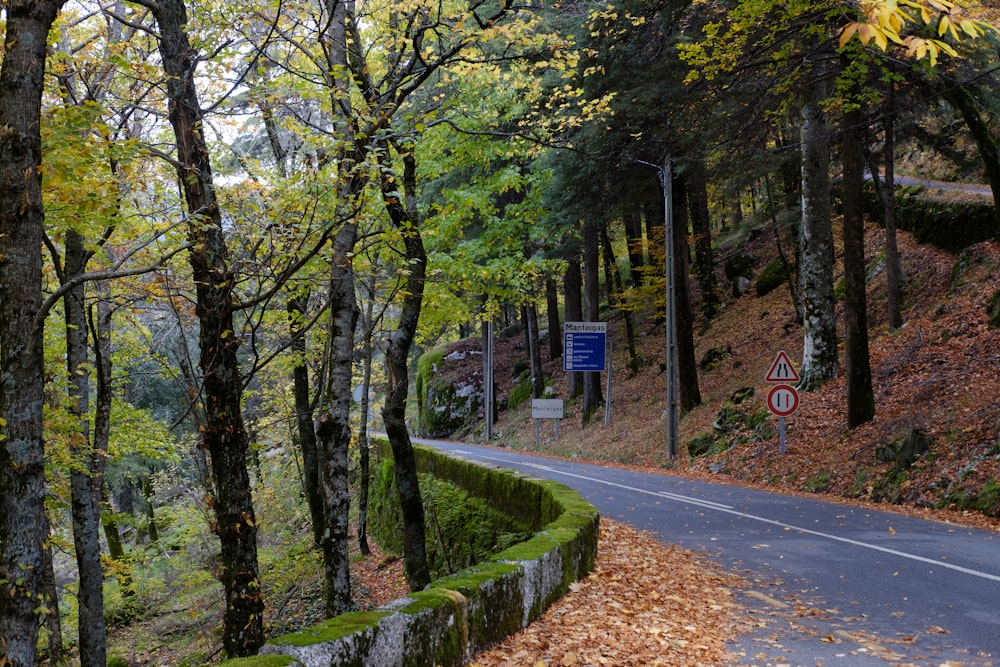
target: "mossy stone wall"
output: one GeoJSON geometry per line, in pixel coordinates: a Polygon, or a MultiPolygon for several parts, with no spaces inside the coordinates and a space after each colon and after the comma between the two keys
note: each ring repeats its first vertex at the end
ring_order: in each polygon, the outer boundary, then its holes
{"type": "MultiPolygon", "coordinates": [[[[528,518],[523,523],[539,527],[534,536],[491,557],[488,561],[433,582],[428,589],[410,595],[376,611],[344,614],[307,630],[273,639],[262,650],[262,656],[228,661],[226,667],[246,667],[290,665],[364,667],[456,666],[466,664],[475,654],[527,625],[595,566],[600,514],[576,492],[557,482],[532,478],[510,470],[474,464],[429,448],[414,447],[419,469],[450,481],[489,502],[491,506],[528,518]],[[284,663],[260,663],[280,656],[291,660],[284,663]]],[[[383,441],[381,452],[391,451],[383,441]]]]}
{"type": "MultiPolygon", "coordinates": [[[[898,228],[912,233],[917,243],[933,245],[944,250],[957,253],[972,245],[983,241],[1000,238],[996,215],[992,202],[955,202],[932,199],[923,194],[925,188],[921,186],[909,186],[896,188],[896,223],[898,228]]],[[[865,211],[874,219],[884,223],[884,210],[872,184],[868,183],[864,189],[865,211]]]]}
{"type": "MultiPolygon", "coordinates": [[[[483,561],[510,545],[528,539],[533,531],[529,526],[490,504],[488,501],[447,479],[422,471],[418,476],[425,511],[426,529],[425,551],[432,576],[436,578],[449,575],[483,561]]],[[[402,538],[403,529],[391,459],[376,457],[370,488],[368,523],[370,535],[384,550],[398,554],[403,552],[402,538]]]]}

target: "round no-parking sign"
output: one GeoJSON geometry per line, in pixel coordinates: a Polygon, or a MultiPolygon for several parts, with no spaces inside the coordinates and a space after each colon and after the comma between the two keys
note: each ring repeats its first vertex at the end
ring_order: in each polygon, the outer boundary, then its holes
{"type": "Polygon", "coordinates": [[[789,385],[779,384],[772,387],[769,391],[766,398],[767,406],[771,413],[779,417],[787,417],[793,414],[797,409],[799,405],[799,395],[796,389],[789,385]]]}

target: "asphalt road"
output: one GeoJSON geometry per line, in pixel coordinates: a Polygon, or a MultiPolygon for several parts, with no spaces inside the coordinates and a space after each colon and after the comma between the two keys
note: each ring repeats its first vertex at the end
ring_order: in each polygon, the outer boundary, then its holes
{"type": "Polygon", "coordinates": [[[741,573],[752,584],[742,597],[759,630],[734,640],[733,648],[747,665],[857,666],[898,665],[960,666],[1000,665],[1000,544],[996,533],[833,503],[687,479],[663,473],[649,473],[532,456],[523,452],[438,441],[418,441],[473,459],[559,481],[577,490],[605,516],[660,535],[665,541],[708,554],[714,560],[741,573]]]}

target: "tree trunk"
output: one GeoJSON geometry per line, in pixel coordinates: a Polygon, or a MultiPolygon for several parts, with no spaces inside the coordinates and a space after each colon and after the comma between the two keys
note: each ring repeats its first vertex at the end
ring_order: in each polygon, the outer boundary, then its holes
{"type": "Polygon", "coordinates": [[[358,446],[360,454],[358,504],[359,513],[358,524],[358,542],[361,553],[366,556],[372,554],[367,539],[367,522],[370,482],[370,445],[368,436],[370,401],[369,397],[372,377],[374,323],[374,304],[376,296],[376,277],[373,269],[369,284],[369,292],[365,309],[363,351],[363,370],[362,391],[360,403],[360,420],[358,436],[358,446]]]}
{"type": "MultiPolygon", "coordinates": [[[[89,422],[90,402],[90,375],[88,371],[88,327],[84,283],[69,290],[63,301],[64,307],[69,403],[69,410],[78,425],[70,447],[73,460],[70,473],[71,507],[74,545],[79,578],[78,601],[78,636],[81,667],[105,667],[107,662],[106,629],[104,618],[103,573],[100,557],[100,505],[105,453],[96,451],[91,442],[89,422]]],[[[65,281],[77,278],[84,273],[91,254],[84,247],[84,240],[73,230],[68,230],[65,237],[64,266],[60,276],[65,281]]]]}
{"type": "Polygon", "coordinates": [[[351,261],[357,237],[357,224],[352,220],[344,223],[334,238],[329,289],[331,321],[328,335],[330,351],[327,385],[324,391],[317,432],[324,512],[325,533],[322,540],[326,581],[326,614],[332,617],[348,611],[351,606],[351,595],[349,561],[349,509],[350,499],[348,477],[349,449],[351,436],[350,409],[355,333],[358,315],[353,269],[351,261]]]}
{"type": "Polygon", "coordinates": [[[828,128],[820,103],[823,97],[822,87],[817,85],[814,89],[813,98],[802,108],[802,221],[800,229],[799,295],[802,300],[804,338],[800,388],[808,390],[814,389],[835,376],[837,371],[837,344],[833,279],[834,256],[830,197],[828,128]]]}
{"type": "Polygon", "coordinates": [[[603,262],[606,282],[609,286],[608,292],[609,298],[609,306],[613,308],[619,305],[618,295],[621,295],[622,306],[619,310],[625,325],[626,333],[626,341],[629,357],[629,365],[630,372],[635,373],[638,369],[638,359],[632,313],[625,303],[623,282],[617,269],[607,225],[601,225],[601,241],[603,252],[603,262]]]}
{"type": "Polygon", "coordinates": [[[885,167],[885,180],[881,178],[879,165],[876,153],[868,152],[868,165],[872,178],[873,185],[881,205],[885,232],[886,289],[887,295],[887,323],[891,332],[902,326],[902,314],[901,310],[903,282],[895,216],[896,199],[895,194],[894,159],[894,114],[889,113],[883,121],[886,135],[883,155],[885,167]]]}
{"type": "MultiPolygon", "coordinates": [[[[600,322],[600,295],[599,280],[600,270],[598,236],[598,222],[594,220],[586,220],[583,225],[582,240],[584,279],[584,313],[585,321],[600,322]]],[[[584,424],[588,423],[600,405],[603,399],[600,377],[600,372],[583,372],[583,394],[582,419],[584,424]]]]}
{"type": "MultiPolygon", "coordinates": [[[[956,84],[945,89],[944,98],[959,111],[977,145],[994,198],[994,202],[1000,202],[1000,147],[988,124],[983,118],[970,87],[956,84]]],[[[993,237],[1000,239],[1000,205],[995,205],[993,209],[994,228],[993,237]]]]}
{"type": "Polygon", "coordinates": [[[287,306],[291,339],[290,350],[294,357],[293,378],[293,392],[295,411],[296,435],[303,462],[303,486],[312,522],[314,546],[320,547],[325,533],[324,505],[320,480],[320,473],[316,433],[313,423],[314,412],[310,394],[309,374],[306,358],[307,353],[305,333],[303,327],[309,301],[309,289],[307,288],[300,293],[288,298],[287,306]]]}
{"type": "Polygon", "coordinates": [[[847,396],[847,420],[849,429],[873,419],[875,408],[869,353],[864,248],[864,229],[862,191],[864,174],[863,129],[864,118],[860,110],[851,110],[844,115],[842,139],[843,181],[843,229],[845,300],[845,361],[847,396]]]}
{"type": "Polygon", "coordinates": [[[52,545],[46,545],[43,551],[42,559],[43,563],[43,581],[45,608],[53,613],[46,613],[43,622],[47,635],[48,644],[47,663],[53,667],[60,667],[66,663],[66,654],[63,643],[61,620],[61,615],[58,611],[59,607],[59,599],[55,576],[52,545]]]}
{"type": "MultiPolygon", "coordinates": [[[[326,528],[323,544],[326,583],[326,610],[329,617],[350,609],[351,595],[349,556],[349,496],[348,468],[350,440],[350,402],[355,338],[358,313],[352,260],[358,234],[356,217],[348,212],[333,240],[330,267],[329,297],[331,318],[328,344],[330,348],[329,367],[317,432],[326,528]]],[[[351,100],[348,33],[353,3],[336,0],[324,0],[324,26],[319,36],[328,68],[326,81],[330,97],[330,113],[346,138],[336,158],[339,174],[338,194],[345,207],[354,206],[366,180],[357,171],[363,169],[364,154],[370,144],[359,134],[351,100]]]]}
{"type": "Polygon", "coordinates": [[[110,438],[112,399],[111,329],[112,325],[112,311],[108,281],[98,281],[98,299],[95,318],[91,315],[90,327],[94,350],[96,377],[93,445],[95,456],[100,459],[101,480],[94,488],[99,493],[98,510],[110,557],[118,563],[121,569],[118,577],[123,597],[130,597],[134,592],[131,585],[130,564],[127,564],[118,526],[114,518],[112,509],[107,499],[107,491],[103,475],[110,438]]]}
{"type": "Polygon", "coordinates": [[[627,203],[622,215],[628,247],[628,252],[630,272],[630,282],[635,288],[642,285],[642,271],[644,263],[644,250],[641,215],[627,203]]]}
{"type": "Polygon", "coordinates": [[[44,87],[47,36],[62,4],[62,0],[11,0],[6,3],[5,48],[0,71],[0,252],[0,311],[0,435],[3,441],[0,453],[0,630],[6,662],[14,667],[34,667],[39,626],[39,601],[45,599],[43,551],[50,531],[44,507],[45,485],[43,431],[44,375],[41,321],[37,322],[42,298],[42,257],[44,214],[41,192],[41,98],[44,87]]]}
{"type": "Polygon", "coordinates": [[[734,229],[742,224],[743,217],[742,207],[739,192],[733,196],[729,202],[729,215],[728,213],[729,226],[734,229]]]}
{"type": "Polygon", "coordinates": [[[547,277],[545,282],[546,288],[546,307],[549,336],[549,360],[553,361],[561,357],[563,353],[561,331],[559,314],[558,291],[558,287],[555,279],[551,277],[547,277]]]}
{"type": "Polygon", "coordinates": [[[209,452],[215,489],[214,508],[220,542],[226,605],[224,614],[223,643],[227,654],[234,657],[254,655],[264,642],[263,605],[257,559],[257,527],[246,460],[249,440],[241,412],[242,378],[236,361],[240,338],[233,329],[234,276],[230,266],[220,213],[212,182],[212,170],[194,78],[198,58],[186,34],[187,15],[183,0],[160,0],[152,8],[160,30],[159,48],[167,78],[169,117],[177,143],[178,176],[191,220],[188,229],[189,259],[196,288],[196,313],[199,321],[200,365],[202,373],[206,421],[201,430],[202,446],[209,452]]]}
{"type": "MultiPolygon", "coordinates": [[[[897,330],[903,325],[902,312],[902,295],[903,281],[900,254],[897,239],[897,229],[895,215],[896,204],[895,191],[895,161],[894,157],[895,145],[895,110],[890,106],[890,111],[886,116],[884,122],[885,135],[884,158],[885,170],[883,211],[886,239],[885,239],[887,291],[888,325],[891,331],[897,330]]],[[[893,90],[890,86],[890,105],[894,104],[893,90]]],[[[873,178],[877,177],[873,172],[873,178]]]]}
{"type": "Polygon", "coordinates": [[[715,265],[712,248],[711,223],[708,205],[707,182],[707,172],[704,159],[696,158],[687,161],[688,169],[685,178],[691,216],[691,224],[695,248],[695,260],[694,273],[702,292],[702,315],[708,320],[712,319],[721,308],[721,300],[715,274],[715,265]]]}
{"type": "Polygon", "coordinates": [[[523,318],[528,345],[529,361],[530,366],[533,398],[541,398],[545,387],[545,381],[542,363],[538,325],[537,309],[532,301],[522,306],[523,318]]]}
{"type": "MultiPolygon", "coordinates": [[[[583,320],[582,279],[578,252],[573,252],[571,256],[567,258],[567,264],[564,274],[564,287],[565,321],[570,322],[579,322],[583,320]]],[[[569,398],[575,398],[581,396],[583,391],[581,373],[572,371],[567,374],[569,398]]]]}
{"type": "Polygon", "coordinates": [[[398,198],[396,185],[389,171],[383,171],[383,196],[393,224],[402,236],[405,249],[404,254],[408,271],[397,328],[389,337],[386,349],[386,362],[388,378],[387,394],[383,412],[383,419],[394,457],[394,470],[403,521],[403,540],[406,577],[411,591],[421,590],[431,582],[426,555],[424,514],[412,445],[405,421],[405,410],[408,393],[408,356],[416,332],[422,305],[427,259],[419,228],[419,218],[416,209],[416,165],[412,151],[403,155],[404,168],[403,185],[406,200],[404,205],[398,198]]]}
{"type": "Polygon", "coordinates": [[[679,405],[683,415],[702,403],[698,379],[698,361],[696,357],[693,333],[693,325],[694,319],[689,290],[690,249],[687,241],[688,221],[688,213],[687,179],[683,177],[675,177],[673,183],[673,226],[674,286],[676,325],[678,392],[679,405]]]}

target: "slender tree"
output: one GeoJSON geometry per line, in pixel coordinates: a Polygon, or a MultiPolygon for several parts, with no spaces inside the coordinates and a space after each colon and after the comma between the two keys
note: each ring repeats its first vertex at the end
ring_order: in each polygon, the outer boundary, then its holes
{"type": "Polygon", "coordinates": [[[221,548],[222,574],[226,603],[222,644],[230,656],[254,656],[264,640],[262,595],[257,554],[257,526],[247,463],[249,437],[241,411],[243,380],[236,355],[241,341],[234,329],[235,275],[230,263],[221,214],[213,184],[211,162],[195,78],[199,58],[187,35],[187,8],[183,0],[138,0],[155,18],[159,28],[158,43],[166,78],[170,122],[175,136],[177,175],[187,208],[189,249],[188,256],[196,289],[196,309],[199,325],[199,350],[206,423],[201,428],[202,446],[209,452],[214,488],[213,506],[221,548]]]}
{"type": "Polygon", "coordinates": [[[420,590],[431,582],[426,558],[424,517],[412,444],[405,420],[405,412],[409,381],[408,376],[409,351],[416,333],[423,297],[427,258],[419,228],[420,218],[416,206],[416,162],[409,146],[401,156],[404,165],[401,192],[391,172],[383,172],[382,190],[392,224],[402,238],[408,270],[405,281],[406,287],[396,329],[389,336],[386,347],[387,393],[382,415],[394,457],[394,471],[403,519],[406,575],[411,590],[420,590]]]}
{"type": "Polygon", "coordinates": [[[847,395],[847,424],[850,429],[873,419],[875,412],[875,403],[869,355],[864,247],[864,227],[862,195],[864,172],[863,138],[864,134],[864,114],[856,104],[843,117],[841,149],[843,166],[843,253],[845,296],[845,360],[847,395]]]}
{"type": "Polygon", "coordinates": [[[695,158],[686,161],[685,181],[688,185],[687,189],[690,208],[691,227],[695,250],[694,273],[701,290],[701,312],[706,320],[712,319],[722,306],[715,274],[715,264],[712,247],[712,237],[711,222],[708,203],[708,173],[704,159],[695,158]]]}
{"type": "Polygon", "coordinates": [[[829,174],[830,154],[828,125],[822,103],[826,97],[824,72],[820,69],[812,85],[812,92],[802,108],[802,216],[799,237],[799,279],[798,292],[802,301],[804,339],[800,386],[805,389],[814,389],[837,375],[838,360],[833,273],[834,257],[829,174]]]}
{"type": "Polygon", "coordinates": [[[6,4],[5,45],[0,71],[0,282],[0,392],[0,592],[0,637],[5,661],[14,667],[34,667],[39,624],[39,601],[45,599],[43,555],[50,528],[43,504],[45,492],[44,447],[42,438],[43,368],[41,308],[42,298],[42,251],[44,214],[41,190],[41,107],[49,32],[63,4],[63,0],[12,0],[6,4]]]}

